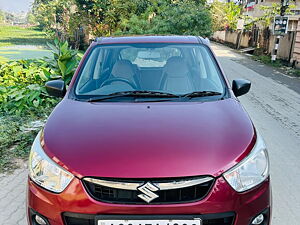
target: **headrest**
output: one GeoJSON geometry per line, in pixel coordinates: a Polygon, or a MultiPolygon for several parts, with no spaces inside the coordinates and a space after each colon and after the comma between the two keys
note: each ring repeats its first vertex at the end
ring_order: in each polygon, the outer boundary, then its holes
{"type": "Polygon", "coordinates": [[[133,79],[134,75],[134,69],[132,63],[128,60],[118,60],[114,65],[112,70],[112,74],[113,76],[128,79],[133,79]]]}
{"type": "Polygon", "coordinates": [[[182,57],[177,56],[173,56],[168,59],[165,66],[164,67],[164,72],[168,74],[170,76],[183,77],[189,72],[187,64],[185,62],[182,57]]]}

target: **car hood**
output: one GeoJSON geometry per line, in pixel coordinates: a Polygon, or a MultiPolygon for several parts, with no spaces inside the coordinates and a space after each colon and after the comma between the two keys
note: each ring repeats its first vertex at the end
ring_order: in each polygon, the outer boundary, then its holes
{"type": "Polygon", "coordinates": [[[80,178],[85,176],[130,178],[175,177],[203,175],[218,176],[244,158],[251,150],[255,137],[255,132],[252,124],[248,116],[237,100],[231,99],[209,102],[172,102],[150,103],[120,103],[112,102],[90,103],[64,99],[54,110],[48,120],[44,129],[44,149],[47,155],[59,164],[80,178]]]}

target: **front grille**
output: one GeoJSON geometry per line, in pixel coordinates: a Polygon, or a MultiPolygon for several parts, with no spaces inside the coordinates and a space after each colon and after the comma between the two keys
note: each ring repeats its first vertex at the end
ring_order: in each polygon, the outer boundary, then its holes
{"type": "MultiPolygon", "coordinates": [[[[203,222],[203,225],[233,225],[234,223],[235,215],[232,211],[227,213],[213,214],[208,214],[193,216],[191,215],[192,217],[197,218],[201,218],[203,222]]],[[[74,213],[64,213],[63,217],[66,225],[94,225],[95,223],[95,215],[76,214],[74,213]]],[[[184,215],[177,215],[176,214],[177,218],[184,219],[188,216],[184,215]]],[[[149,219],[156,219],[156,215],[151,215],[150,214],[149,219]]],[[[119,219],[123,219],[122,218],[127,215],[119,215],[119,219]]],[[[168,218],[172,218],[173,216],[174,215],[169,215],[165,217],[168,218]]],[[[134,216],[138,219],[139,216],[134,216]]]]}
{"type": "MultiPolygon", "coordinates": [[[[198,201],[204,198],[209,192],[214,183],[214,179],[210,178],[209,181],[191,186],[173,189],[167,190],[160,190],[153,192],[160,197],[158,197],[153,200],[149,203],[137,196],[144,193],[138,190],[127,190],[111,187],[100,185],[83,179],[84,185],[90,195],[95,199],[99,201],[112,203],[123,204],[171,204],[191,202],[198,201]]],[[[113,180],[122,183],[139,183],[144,184],[147,182],[155,183],[174,182],[182,182],[183,178],[178,179],[161,180],[163,179],[139,180],[135,180],[115,179],[113,180]]],[[[195,179],[202,179],[203,177],[192,178],[195,179]]]]}

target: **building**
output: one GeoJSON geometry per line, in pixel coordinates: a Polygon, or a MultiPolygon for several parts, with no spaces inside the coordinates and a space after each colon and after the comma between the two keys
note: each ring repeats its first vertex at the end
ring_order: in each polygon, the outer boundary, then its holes
{"type": "MultiPolygon", "coordinates": [[[[288,15],[289,19],[288,25],[287,34],[282,37],[279,44],[278,57],[287,60],[294,64],[296,67],[300,67],[300,21],[299,23],[300,15],[300,1],[289,1],[289,4],[295,6],[291,10],[292,14],[288,15]]],[[[250,16],[255,18],[263,16],[265,12],[261,8],[261,6],[271,6],[275,3],[281,4],[281,0],[244,0],[242,4],[243,4],[244,8],[244,15],[250,16]]],[[[268,41],[268,53],[270,53],[274,47],[275,43],[275,37],[271,31],[270,37],[268,41]]],[[[273,23],[268,27],[272,32],[273,23]]],[[[258,28],[263,29],[260,24],[257,24],[258,28]]]]}

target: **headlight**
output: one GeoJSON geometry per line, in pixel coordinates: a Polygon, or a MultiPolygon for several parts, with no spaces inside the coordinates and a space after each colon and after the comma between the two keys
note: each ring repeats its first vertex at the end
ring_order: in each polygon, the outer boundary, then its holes
{"type": "Polygon", "coordinates": [[[256,143],[250,154],[243,160],[235,166],[223,174],[224,177],[231,186],[238,192],[243,192],[248,190],[258,185],[264,181],[269,175],[269,160],[267,151],[263,140],[261,136],[257,132],[257,138],[256,143]]]}
{"type": "Polygon", "coordinates": [[[70,173],[59,166],[46,155],[41,145],[41,133],[40,131],[35,139],[33,144],[31,150],[29,158],[29,175],[32,180],[37,184],[48,190],[53,192],[58,193],[62,192],[70,183],[74,176],[70,173]]]}

